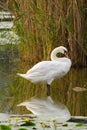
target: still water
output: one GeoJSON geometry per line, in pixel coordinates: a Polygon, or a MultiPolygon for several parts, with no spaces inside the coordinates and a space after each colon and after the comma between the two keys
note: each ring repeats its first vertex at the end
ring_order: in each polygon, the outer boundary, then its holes
{"type": "MultiPolygon", "coordinates": [[[[33,83],[30,83],[30,81],[28,81],[17,76],[16,74],[19,70],[18,64],[18,60],[10,61],[7,59],[1,59],[0,62],[0,112],[13,113],[20,114],[29,113],[29,111],[27,111],[25,107],[17,107],[17,104],[29,99],[34,96],[41,98],[42,97],[46,97],[46,89],[45,85],[39,84],[34,85],[33,83]]],[[[79,92],[73,91],[73,88],[76,87],[80,87],[87,88],[87,69],[85,68],[76,69],[76,68],[70,70],[70,71],[64,78],[54,81],[51,86],[51,96],[53,100],[57,103],[58,102],[60,102],[66,105],[72,115],[80,115],[87,116],[87,91],[79,92]]]]}

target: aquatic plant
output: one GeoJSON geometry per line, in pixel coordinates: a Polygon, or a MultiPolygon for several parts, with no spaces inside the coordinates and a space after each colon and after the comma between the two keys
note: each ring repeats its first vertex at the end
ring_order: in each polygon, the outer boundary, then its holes
{"type": "Polygon", "coordinates": [[[0,126],[0,130],[11,130],[11,128],[7,125],[5,125],[1,124],[0,126]]]}

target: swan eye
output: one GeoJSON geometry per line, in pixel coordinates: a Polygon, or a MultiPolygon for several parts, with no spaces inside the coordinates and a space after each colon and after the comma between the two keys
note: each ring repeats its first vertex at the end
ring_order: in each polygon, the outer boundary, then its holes
{"type": "Polygon", "coordinates": [[[66,50],[64,50],[64,54],[68,59],[68,51],[66,50]]]}
{"type": "Polygon", "coordinates": [[[64,50],[64,54],[68,53],[67,50],[64,50]]]}

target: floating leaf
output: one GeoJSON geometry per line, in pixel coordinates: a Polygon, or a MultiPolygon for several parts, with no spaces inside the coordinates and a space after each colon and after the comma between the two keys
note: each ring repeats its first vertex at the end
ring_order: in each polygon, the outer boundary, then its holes
{"type": "Polygon", "coordinates": [[[9,126],[5,125],[0,125],[0,130],[11,130],[11,128],[9,126]]]}
{"type": "Polygon", "coordinates": [[[20,128],[17,130],[28,130],[25,128],[20,128]]]}
{"type": "Polygon", "coordinates": [[[35,126],[36,124],[32,122],[28,121],[30,122],[26,122],[20,126],[35,126]]]}
{"type": "Polygon", "coordinates": [[[62,126],[68,127],[68,124],[63,124],[62,126]]]}
{"type": "Polygon", "coordinates": [[[38,129],[34,127],[31,129],[36,130],[38,129]]]}
{"type": "Polygon", "coordinates": [[[79,123],[75,125],[78,127],[83,126],[84,126],[84,123],[79,123]]]}

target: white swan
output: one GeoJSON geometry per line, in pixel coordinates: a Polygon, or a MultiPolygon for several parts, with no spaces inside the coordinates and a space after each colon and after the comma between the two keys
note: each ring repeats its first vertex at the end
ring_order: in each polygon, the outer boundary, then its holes
{"type": "Polygon", "coordinates": [[[50,96],[50,85],[54,79],[63,77],[63,76],[67,74],[67,73],[70,69],[71,65],[71,61],[68,56],[68,52],[66,48],[62,46],[56,48],[52,51],[51,56],[51,60],[53,61],[44,61],[40,62],[35,65],[29,70],[25,73],[27,74],[22,74],[18,73],[17,75],[18,75],[26,79],[32,81],[30,82],[39,83],[39,82],[47,84],[47,96],[50,96]],[[65,57],[62,57],[60,58],[56,56],[59,52],[65,55],[63,56],[65,57]]]}

